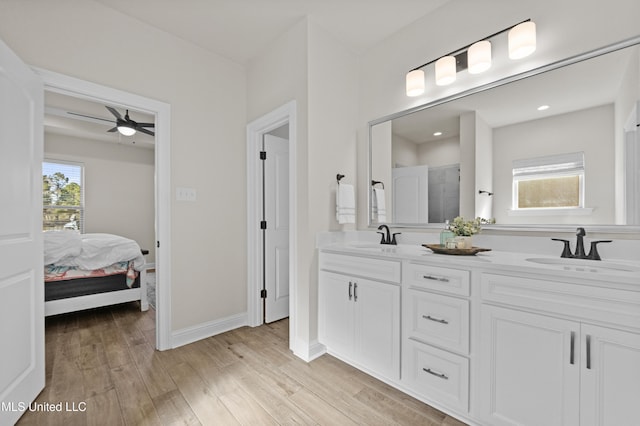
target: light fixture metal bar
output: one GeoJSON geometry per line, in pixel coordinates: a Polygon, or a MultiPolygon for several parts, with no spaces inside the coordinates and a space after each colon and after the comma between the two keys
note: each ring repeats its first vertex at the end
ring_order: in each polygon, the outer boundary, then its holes
{"type": "Polygon", "coordinates": [[[456,62],[458,62],[458,57],[467,51],[470,46],[479,41],[488,40],[509,30],[520,24],[531,21],[531,19],[529,18],[508,27],[502,30],[496,32],[486,37],[477,40],[463,47],[441,56],[433,60],[412,69],[408,72],[418,70],[436,62],[439,59],[446,56],[456,56],[456,62]]]}

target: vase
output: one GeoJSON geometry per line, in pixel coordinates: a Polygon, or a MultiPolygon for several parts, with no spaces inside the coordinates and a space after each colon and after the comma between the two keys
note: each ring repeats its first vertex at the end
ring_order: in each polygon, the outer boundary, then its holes
{"type": "Polygon", "coordinates": [[[456,246],[457,248],[462,249],[469,249],[473,247],[472,238],[471,236],[456,236],[455,238],[456,246]]]}

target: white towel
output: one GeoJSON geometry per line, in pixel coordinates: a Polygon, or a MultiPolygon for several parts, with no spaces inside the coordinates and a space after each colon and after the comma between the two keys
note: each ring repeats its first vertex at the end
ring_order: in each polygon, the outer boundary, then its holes
{"type": "Polygon", "coordinates": [[[339,183],[336,192],[336,217],[339,224],[355,223],[355,197],[353,185],[339,183]]]}
{"type": "Polygon", "coordinates": [[[385,198],[385,194],[384,189],[378,188],[373,188],[372,206],[373,214],[373,220],[377,221],[377,223],[384,223],[387,221],[386,216],[385,198]]]}

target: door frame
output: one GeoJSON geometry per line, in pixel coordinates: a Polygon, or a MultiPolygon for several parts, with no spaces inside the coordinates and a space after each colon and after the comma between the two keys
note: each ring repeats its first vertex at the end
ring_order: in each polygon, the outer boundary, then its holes
{"type": "Polygon", "coordinates": [[[155,218],[156,245],[161,242],[160,246],[156,248],[157,289],[156,294],[156,349],[161,350],[172,349],[171,326],[171,275],[170,176],[170,105],[166,103],[109,87],[71,77],[36,67],[31,68],[42,78],[45,90],[91,101],[105,103],[124,108],[128,108],[155,115],[155,218]]]}
{"type": "Polygon", "coordinates": [[[289,348],[296,353],[298,346],[296,318],[297,280],[297,254],[296,243],[297,239],[296,192],[297,183],[296,166],[296,147],[297,143],[296,122],[296,101],[293,100],[247,124],[247,275],[247,318],[249,326],[254,327],[262,325],[262,305],[260,295],[262,287],[262,256],[261,231],[259,226],[262,215],[262,178],[259,154],[262,148],[262,136],[288,123],[289,127],[289,280],[289,348]]]}

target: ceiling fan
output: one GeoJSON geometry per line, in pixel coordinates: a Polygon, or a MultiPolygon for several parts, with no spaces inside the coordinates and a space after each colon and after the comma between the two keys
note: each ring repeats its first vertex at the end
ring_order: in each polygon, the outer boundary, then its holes
{"type": "Polygon", "coordinates": [[[154,128],[154,123],[139,123],[131,119],[129,116],[128,110],[126,110],[124,117],[116,110],[112,107],[106,106],[107,109],[113,114],[116,119],[116,126],[108,130],[108,132],[113,132],[117,131],[126,136],[130,136],[134,135],[137,131],[153,136],[156,134],[152,131],[145,128],[149,127],[154,128]]]}

